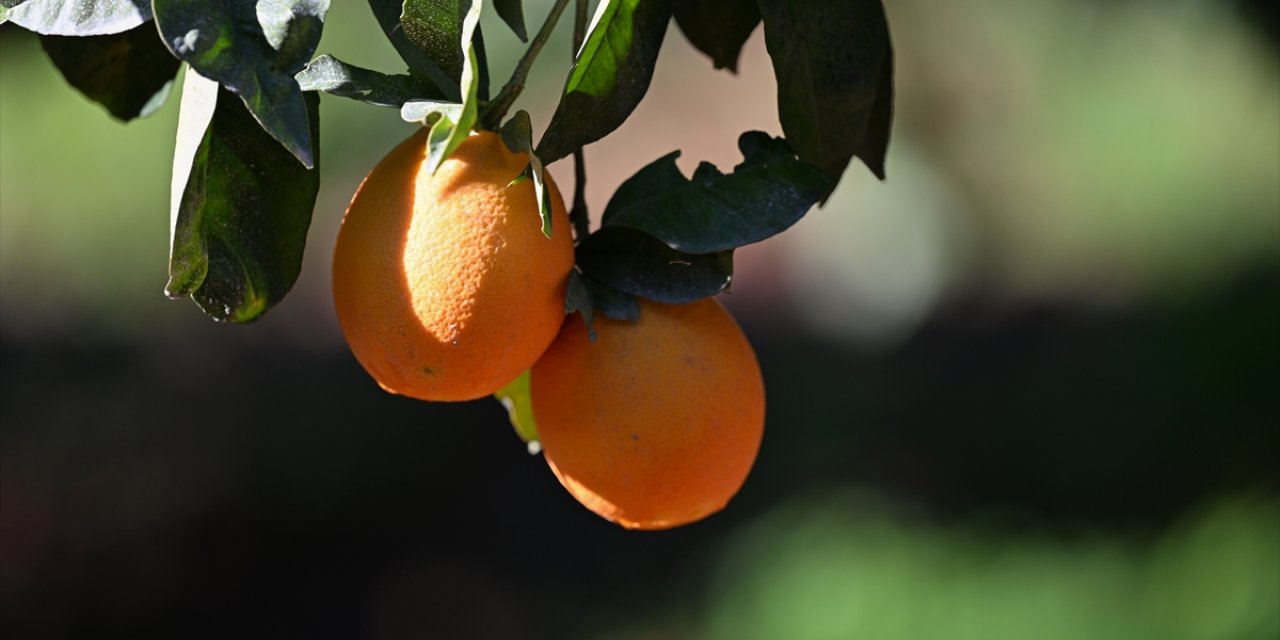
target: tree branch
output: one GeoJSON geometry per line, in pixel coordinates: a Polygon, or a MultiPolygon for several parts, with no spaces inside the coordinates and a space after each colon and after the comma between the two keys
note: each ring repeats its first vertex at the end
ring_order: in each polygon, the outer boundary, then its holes
{"type": "MultiPolygon", "coordinates": [[[[573,203],[570,215],[574,227],[575,235],[580,242],[590,234],[590,224],[589,215],[585,198],[585,190],[586,178],[584,152],[581,148],[573,153],[574,160],[575,184],[573,203]]],[[[571,59],[575,60],[585,39],[587,12],[587,0],[575,0],[575,13],[573,37],[573,48],[571,52],[571,59]]]]}
{"type": "Polygon", "coordinates": [[[481,119],[482,128],[495,130],[506,113],[524,88],[526,79],[535,59],[549,38],[557,21],[568,4],[568,0],[557,0],[543,25],[516,66],[511,77],[487,108],[481,119]]]}

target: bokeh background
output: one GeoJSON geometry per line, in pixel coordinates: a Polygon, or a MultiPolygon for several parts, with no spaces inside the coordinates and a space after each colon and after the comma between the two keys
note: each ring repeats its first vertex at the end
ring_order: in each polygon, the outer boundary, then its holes
{"type": "MultiPolygon", "coordinates": [[[[732,295],[723,296],[755,343],[769,390],[766,438],[752,477],[726,511],[697,525],[661,533],[625,533],[579,507],[512,432],[497,401],[431,405],[381,393],[342,344],[328,291],[328,258],[345,203],[364,173],[410,129],[394,112],[325,96],[322,108],[323,180],[301,279],[285,301],[252,326],[214,325],[189,302],[165,300],[168,185],[177,99],[148,119],[123,126],[65,85],[30,34],[0,26],[0,635],[6,638],[149,637],[752,639],[1260,639],[1280,637],[1280,76],[1275,4],[1249,1],[896,0],[886,3],[897,47],[897,116],[884,184],[855,163],[830,202],[782,235],[740,251],[732,295]]],[[[618,182],[663,153],[682,148],[682,166],[735,164],[737,134],[752,128],[779,134],[771,69],[759,30],[746,45],[739,76],[716,71],[672,28],[647,99],[621,130],[587,150],[589,204],[599,213],[618,182]]],[[[401,70],[362,2],[334,2],[320,50],[364,67],[401,70]]],[[[522,101],[540,131],[553,109],[570,53],[567,20],[537,66],[522,101]]],[[[509,75],[520,45],[491,14],[483,19],[495,83],[509,75]]],[[[540,24],[549,2],[528,1],[528,22],[540,24]]],[[[567,189],[572,173],[564,162],[552,168],[567,189]]]]}

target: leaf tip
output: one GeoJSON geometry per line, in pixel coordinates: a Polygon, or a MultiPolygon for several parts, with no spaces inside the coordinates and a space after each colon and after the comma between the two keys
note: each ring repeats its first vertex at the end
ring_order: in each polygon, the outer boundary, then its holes
{"type": "Polygon", "coordinates": [[[182,283],[174,281],[176,280],[171,278],[164,288],[164,295],[171,300],[176,300],[190,295],[191,291],[190,289],[184,287],[182,283]]]}
{"type": "Polygon", "coordinates": [[[717,70],[725,70],[734,76],[739,75],[738,61],[736,58],[732,60],[721,60],[719,59],[713,60],[713,68],[717,70]]]}
{"type": "Polygon", "coordinates": [[[877,178],[882,182],[887,180],[887,174],[886,169],[883,163],[877,163],[874,165],[867,165],[873,174],[877,178]]]}

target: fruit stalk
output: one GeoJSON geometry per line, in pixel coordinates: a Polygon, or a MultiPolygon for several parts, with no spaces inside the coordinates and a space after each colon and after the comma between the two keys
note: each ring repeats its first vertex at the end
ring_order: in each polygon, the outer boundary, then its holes
{"type": "MultiPolygon", "coordinates": [[[[585,199],[585,188],[586,178],[584,154],[584,150],[580,148],[573,152],[575,177],[575,184],[573,202],[570,214],[576,237],[580,242],[590,234],[589,216],[585,199]]],[[[575,9],[573,39],[573,46],[570,59],[575,60],[585,40],[588,0],[575,0],[575,9]]]]}
{"type": "Polygon", "coordinates": [[[491,103],[481,118],[482,128],[495,131],[506,113],[524,88],[527,77],[534,61],[549,38],[556,23],[570,0],[557,0],[544,23],[517,64],[511,77],[491,103]]]}

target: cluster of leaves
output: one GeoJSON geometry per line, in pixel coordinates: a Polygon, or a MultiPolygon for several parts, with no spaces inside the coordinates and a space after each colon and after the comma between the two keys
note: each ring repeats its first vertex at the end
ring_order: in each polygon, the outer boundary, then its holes
{"type": "MultiPolygon", "coordinates": [[[[732,277],[732,250],[782,232],[829,195],[855,155],[882,179],[892,113],[892,49],[881,0],[601,0],[574,58],[557,109],[536,145],[528,114],[522,111],[501,122],[523,83],[523,75],[569,0],[557,0],[513,77],[492,100],[479,17],[483,0],[368,0],[380,26],[406,65],[405,73],[391,74],[357,67],[325,54],[313,59],[330,0],[265,0],[234,2],[187,0],[0,0],[0,18],[38,33],[49,56],[68,82],[123,121],[146,115],[165,101],[182,62],[186,67],[172,185],[169,296],[190,296],[215,320],[251,321],[284,297],[296,279],[319,184],[318,91],[397,109],[404,120],[429,126],[428,169],[439,165],[475,127],[499,130],[511,150],[528,154],[530,164],[522,178],[531,179],[542,203],[543,233],[551,233],[549,196],[543,188],[543,166],[574,154],[620,127],[646,93],[670,21],[718,67],[736,72],[740,49],[761,23],[778,85],[778,108],[785,139],[747,131],[738,141],[744,160],[728,174],[705,162],[688,178],[676,166],[677,151],[658,159],[619,186],[603,214],[601,227],[590,233],[580,192],[574,208],[578,267],[572,278],[566,310],[626,319],[637,316],[636,296],[672,303],[692,301],[725,290],[732,277]]],[[[519,39],[529,41],[521,0],[493,0],[494,9],[519,39]]],[[[575,0],[583,17],[586,0],[575,0]]]]}

